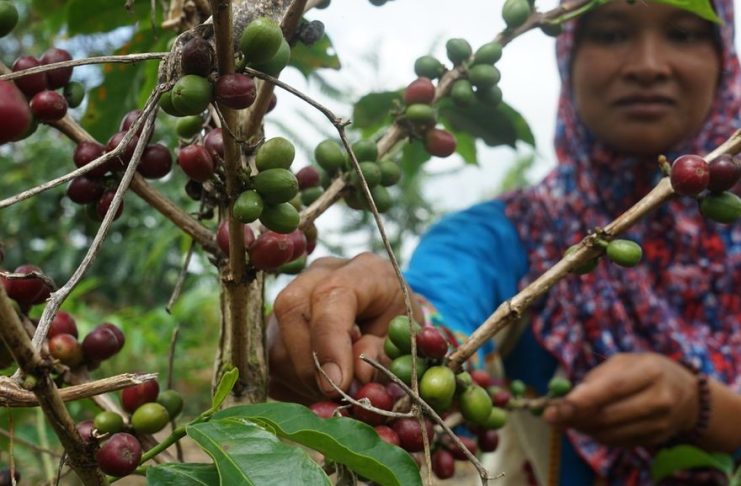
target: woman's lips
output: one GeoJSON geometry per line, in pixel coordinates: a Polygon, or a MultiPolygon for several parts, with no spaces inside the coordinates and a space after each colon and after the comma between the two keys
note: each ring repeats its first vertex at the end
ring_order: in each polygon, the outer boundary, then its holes
{"type": "Polygon", "coordinates": [[[674,108],[675,104],[671,98],[656,96],[636,96],[632,97],[627,97],[619,99],[612,105],[622,113],[630,117],[647,118],[652,118],[665,115],[674,108]]]}

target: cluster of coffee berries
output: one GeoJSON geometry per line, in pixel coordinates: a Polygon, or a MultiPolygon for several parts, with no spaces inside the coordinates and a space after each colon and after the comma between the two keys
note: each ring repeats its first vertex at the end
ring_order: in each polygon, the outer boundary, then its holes
{"type": "Polygon", "coordinates": [[[98,367],[101,362],[112,357],[122,349],[125,343],[125,335],[116,325],[106,322],[97,326],[84,337],[82,343],[78,342],[78,330],[74,318],[69,314],[63,311],[57,311],[51,323],[47,335],[49,354],[63,364],[71,368],[76,368],[83,365],[92,370],[98,367]]]}
{"type": "Polygon", "coordinates": [[[702,215],[711,220],[725,224],[734,223],[741,215],[741,199],[734,193],[730,191],[737,183],[741,177],[741,161],[729,154],[722,154],[708,162],[700,156],[691,154],[678,157],[671,165],[670,182],[675,192],[681,195],[697,197],[699,201],[699,208],[702,215]]]}
{"type": "Polygon", "coordinates": [[[123,409],[130,414],[128,424],[120,414],[110,411],[104,411],[97,414],[94,419],[81,422],[76,426],[81,437],[86,444],[97,447],[95,455],[99,467],[104,473],[118,477],[129,475],[138,467],[142,456],[142,446],[138,437],[143,434],[152,434],[160,431],[180,414],[183,408],[183,400],[179,393],[173,390],[160,391],[157,381],[152,380],[124,389],[121,394],[121,401],[123,409]]]}
{"type": "MultiPolygon", "coordinates": [[[[636,266],[641,261],[643,254],[641,246],[637,243],[633,241],[625,239],[614,239],[608,242],[598,239],[595,243],[605,250],[605,254],[610,261],[620,266],[628,268],[636,266]]],[[[579,265],[571,270],[571,273],[579,275],[586,274],[595,269],[599,261],[599,257],[595,257],[579,265]]],[[[577,250],[578,245],[573,245],[564,252],[564,256],[568,256],[577,250]]]]}

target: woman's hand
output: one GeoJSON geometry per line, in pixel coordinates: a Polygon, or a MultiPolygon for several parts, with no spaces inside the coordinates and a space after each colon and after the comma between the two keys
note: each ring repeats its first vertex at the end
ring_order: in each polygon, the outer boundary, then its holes
{"type": "Polygon", "coordinates": [[[654,353],[627,353],[613,356],[599,366],[590,371],[580,383],[562,400],[547,408],[543,416],[549,423],[576,429],[607,445],[628,447],[658,445],[679,434],[689,432],[694,426],[698,416],[697,378],[686,368],[662,355],[654,353]]]}
{"type": "MultiPolygon", "coordinates": [[[[374,368],[357,358],[361,353],[376,359],[383,356],[383,342],[391,317],[405,313],[402,292],[394,270],[388,261],[370,253],[364,253],[350,260],[331,258],[318,259],[287,286],[277,297],[269,320],[267,333],[270,373],[271,377],[269,391],[273,398],[309,403],[337,393],[316,371],[312,353],[316,352],[321,366],[334,383],[347,391],[354,377],[364,384],[374,378],[374,368]]],[[[422,314],[417,310],[414,318],[419,318],[422,314]]]]}

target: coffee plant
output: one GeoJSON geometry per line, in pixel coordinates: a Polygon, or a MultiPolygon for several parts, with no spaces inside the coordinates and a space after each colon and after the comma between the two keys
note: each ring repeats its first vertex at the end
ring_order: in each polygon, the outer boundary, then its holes
{"type": "MultiPolygon", "coordinates": [[[[364,481],[387,485],[421,485],[423,477],[453,478],[458,461],[471,461],[485,483],[491,477],[476,457],[498,449],[498,433],[511,413],[541,413],[550,401],[568,394],[572,383],[555,377],[546,396],[534,396],[525,383],[495,377],[468,364],[473,353],[559,279],[590,271],[602,255],[626,268],[640,264],[642,250],[635,242],[616,238],[648,211],[675,195],[696,198],[703,216],[728,225],[741,216],[741,200],[729,190],[741,176],[736,137],[708,155],[689,154],[661,164],[667,175],[634,212],[629,212],[567,250],[562,261],[495,312],[465,343],[459,343],[444,329],[416,323],[409,314],[392,318],[384,345],[388,366],[363,356],[385,379],[340,391],[340,399],[304,405],[267,400],[268,378],[265,348],[265,276],[301,273],[320,238],[314,222],[334,203],[372,214],[392,262],[398,268],[379,214],[391,212],[404,178],[413,177],[428,158],[457,155],[476,163],[475,142],[493,146],[535,142],[524,120],[504,102],[497,64],[507,43],[533,28],[557,36],[561,24],[601,4],[602,0],[578,0],[544,12],[527,0],[505,0],[501,13],[507,28],[481,47],[457,37],[445,41],[446,60],[423,54],[411,65],[408,86],[366,94],[354,103],[352,120],[343,120],[314,99],[280,80],[283,70],[297,68],[308,77],[318,69],[340,67],[328,33],[311,15],[312,9],[332,8],[330,0],[232,1],[172,1],[163,11],[156,3],[112,1],[0,0],[0,36],[17,41],[19,54],[0,66],[0,139],[10,158],[53,130],[65,138],[65,174],[2,197],[0,209],[56,193],[84,228],[95,234],[58,286],[50,270],[24,257],[24,247],[17,238],[4,239],[0,248],[0,364],[8,373],[0,379],[2,407],[39,407],[64,450],[48,481],[58,480],[71,471],[86,485],[106,484],[132,474],[144,475],[148,484],[325,484],[364,481]],[[178,301],[193,252],[214,269],[208,289],[219,296],[219,334],[210,393],[179,390],[156,374],[111,368],[107,361],[129,347],[143,358],[149,351],[107,319],[81,334],[75,313],[59,309],[82,287],[96,262],[107,273],[116,263],[103,257],[101,246],[113,244],[112,228],[140,215],[158,214],[173,234],[183,235],[185,262],[166,309],[178,301]],[[264,122],[280,99],[291,95],[322,113],[337,134],[323,140],[294,140],[268,132],[264,122]],[[125,44],[112,53],[55,46],[61,38],[105,33],[135,23],[125,44]],[[38,57],[22,51],[25,19],[44,11],[47,43],[38,57]],[[213,461],[194,464],[170,451],[187,436],[213,461]],[[103,64],[103,83],[90,90],[75,74],[76,66],[103,64]],[[308,143],[313,163],[298,166],[296,153],[308,143]],[[192,403],[203,407],[185,414],[192,403]],[[109,376],[91,378],[98,369],[109,376]]],[[[680,466],[715,465],[732,475],[725,459],[693,450],[673,449],[658,458],[654,474],[658,479],[680,466]]],[[[11,450],[0,484],[11,484],[34,473],[15,461],[11,450]]],[[[148,232],[134,223],[123,232],[121,246],[148,232]]],[[[145,298],[158,285],[130,290],[145,298]]],[[[689,8],[707,17],[706,5],[689,8]]],[[[29,446],[49,454],[48,439],[45,446],[29,446]]],[[[194,368],[211,366],[195,359],[194,368]]],[[[174,337],[169,359],[178,349],[174,337]]],[[[387,0],[370,0],[380,8],[387,0]]]]}

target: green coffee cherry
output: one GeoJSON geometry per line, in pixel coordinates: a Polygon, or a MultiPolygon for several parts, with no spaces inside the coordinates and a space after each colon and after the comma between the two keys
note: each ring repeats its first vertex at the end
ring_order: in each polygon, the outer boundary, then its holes
{"type": "Polygon", "coordinates": [[[278,168],[289,169],[295,157],[295,147],[290,141],[282,137],[274,137],[264,142],[257,150],[255,157],[256,168],[261,171],[278,168]]]}
{"type": "MultiPolygon", "coordinates": [[[[367,187],[373,187],[379,184],[382,176],[380,167],[374,162],[360,162],[359,164],[362,174],[366,181],[367,187]]],[[[350,178],[351,184],[357,188],[361,188],[361,181],[356,171],[352,170],[350,178]]]]}
{"type": "Polygon", "coordinates": [[[446,51],[448,59],[456,66],[467,60],[472,55],[472,47],[465,39],[459,38],[451,38],[446,43],[446,51]]]}
{"type": "Polygon", "coordinates": [[[387,336],[384,341],[384,351],[387,356],[392,360],[397,358],[403,355],[403,354],[396,346],[391,339],[387,336]]]}
{"type": "Polygon", "coordinates": [[[524,382],[520,380],[513,380],[510,384],[510,391],[513,397],[519,398],[523,397],[527,388],[524,382]]]}
{"type": "Polygon", "coordinates": [[[276,273],[286,274],[290,275],[294,275],[298,274],[306,267],[307,259],[306,255],[303,255],[291,261],[280,266],[276,269],[276,273]]]}
{"type": "Polygon", "coordinates": [[[549,394],[555,397],[560,397],[564,396],[569,393],[572,387],[571,382],[567,378],[561,377],[554,377],[549,381],[548,386],[549,394]]]}
{"type": "Polygon", "coordinates": [[[85,87],[83,83],[75,81],[70,81],[64,86],[63,90],[63,94],[70,108],[75,108],[79,106],[82,102],[84,98],[85,92],[85,87]]]}
{"type": "Polygon", "coordinates": [[[193,116],[188,116],[180,118],[176,123],[176,132],[180,138],[189,139],[195,136],[201,131],[203,122],[202,118],[198,114],[193,116]]]}
{"type": "Polygon", "coordinates": [[[501,75],[498,69],[492,65],[486,64],[478,64],[471,67],[468,71],[468,78],[472,85],[479,89],[487,89],[493,87],[499,82],[501,75]]]}
{"type": "Polygon", "coordinates": [[[262,171],[255,176],[254,181],[254,187],[266,203],[271,204],[276,204],[288,202],[298,194],[298,182],[295,176],[290,170],[281,168],[274,168],[262,171]]]}
{"type": "Polygon", "coordinates": [[[185,115],[196,115],[202,112],[206,109],[212,98],[213,89],[211,84],[207,79],[197,75],[189,74],[181,77],[176,83],[171,91],[171,103],[175,111],[185,115]]]}
{"type": "Polygon", "coordinates": [[[159,393],[156,402],[164,406],[168,413],[170,420],[174,420],[182,411],[184,404],[182,396],[177,391],[169,389],[171,390],[165,390],[159,393]]]}
{"type": "Polygon", "coordinates": [[[476,424],[482,425],[487,422],[491,413],[493,406],[491,399],[485,389],[478,385],[471,385],[459,396],[459,402],[461,413],[465,419],[476,424]]]}
{"type": "Polygon", "coordinates": [[[324,140],[317,145],[314,152],[315,159],[318,165],[327,172],[327,174],[332,175],[339,171],[344,169],[346,165],[346,158],[344,150],[333,140],[324,140]]]}
{"type": "Polygon", "coordinates": [[[314,202],[323,194],[324,190],[320,187],[310,187],[301,191],[300,195],[300,199],[302,204],[307,207],[311,205],[314,202]]]}
{"type": "Polygon", "coordinates": [[[470,81],[466,79],[458,79],[453,84],[451,88],[450,95],[456,105],[464,107],[474,105],[476,98],[472,85],[470,81]]]}
{"type": "Polygon", "coordinates": [[[531,7],[527,0],[505,0],[502,11],[502,16],[506,24],[509,29],[514,29],[524,24],[531,12],[531,7]]]}
{"type": "Polygon", "coordinates": [[[502,57],[502,45],[497,42],[490,42],[481,46],[474,54],[474,64],[494,64],[502,57]]]}
{"type": "Polygon", "coordinates": [[[289,201],[275,205],[266,205],[263,210],[259,218],[260,222],[269,229],[276,232],[285,234],[290,233],[299,227],[300,217],[299,213],[293,205],[289,201]]]}
{"type": "Polygon", "coordinates": [[[400,180],[401,176],[401,169],[397,163],[387,160],[383,160],[378,163],[381,173],[381,179],[380,184],[386,187],[391,186],[395,184],[400,180]]]}
{"type": "Polygon", "coordinates": [[[237,199],[234,204],[232,211],[234,218],[244,224],[251,223],[259,218],[264,208],[264,203],[262,198],[258,192],[253,190],[249,190],[242,193],[237,199]]]}
{"type": "Polygon", "coordinates": [[[13,3],[9,1],[0,1],[0,37],[3,37],[10,33],[16,26],[19,18],[17,10],[13,3]]]}
{"type": "Polygon", "coordinates": [[[267,17],[259,17],[248,24],[245,28],[240,38],[239,46],[247,61],[251,63],[265,63],[269,61],[277,54],[283,40],[283,34],[281,29],[277,22],[267,17]]]}
{"type": "Polygon", "coordinates": [[[489,429],[498,429],[504,426],[507,422],[508,414],[506,410],[498,407],[492,407],[491,411],[488,418],[481,424],[484,428],[489,429]]]}
{"type": "Polygon", "coordinates": [[[701,214],[705,217],[716,222],[726,224],[730,224],[736,221],[741,215],[741,199],[735,194],[729,191],[725,191],[717,194],[709,194],[701,199],[699,206],[701,214]]]}
{"type": "Polygon", "coordinates": [[[435,79],[443,75],[445,71],[445,67],[435,57],[428,55],[419,58],[415,61],[414,68],[415,74],[420,77],[425,77],[431,79],[435,79]]]}
{"type": "Polygon", "coordinates": [[[399,315],[391,319],[388,330],[388,336],[397,348],[404,353],[411,353],[411,343],[412,333],[416,334],[421,328],[419,324],[413,321],[410,321],[406,315],[399,315]]]}
{"type": "Polygon", "coordinates": [[[448,407],[452,402],[456,387],[455,375],[451,369],[445,366],[433,366],[426,370],[419,383],[419,393],[423,399],[436,409],[443,409],[448,407]]]}
{"type": "Polygon", "coordinates": [[[103,433],[116,433],[122,431],[124,427],[123,417],[115,412],[109,411],[104,411],[97,414],[94,419],[94,425],[97,430],[103,433]]]}
{"type": "Polygon", "coordinates": [[[387,212],[393,205],[393,201],[391,196],[387,189],[382,186],[378,185],[371,188],[370,191],[378,212],[383,213],[387,212]]]}
{"type": "Polygon", "coordinates": [[[624,267],[632,267],[637,265],[640,261],[642,257],[642,250],[639,244],[629,240],[617,239],[608,243],[606,250],[606,255],[612,262],[624,267]]]}
{"type": "Polygon", "coordinates": [[[478,89],[476,92],[476,98],[480,101],[490,106],[497,106],[502,102],[503,96],[501,89],[497,86],[493,86],[487,89],[478,89]]]}
{"type": "MultiPolygon", "coordinates": [[[[396,376],[406,384],[411,386],[412,378],[412,356],[409,354],[405,354],[393,360],[388,369],[396,376]]],[[[423,376],[426,370],[426,362],[421,358],[417,356],[416,365],[418,378],[423,376]]]]}
{"type": "Polygon", "coordinates": [[[413,104],[408,106],[404,112],[407,119],[413,123],[419,125],[434,125],[437,119],[437,112],[432,106],[420,103],[418,104],[413,104]]]}
{"type": "Polygon", "coordinates": [[[156,402],[148,402],[138,407],[133,414],[131,418],[131,423],[133,427],[137,432],[151,434],[158,432],[164,428],[170,419],[167,409],[162,405],[156,402]]]}
{"type": "Polygon", "coordinates": [[[281,36],[281,43],[279,49],[271,59],[264,63],[254,65],[253,68],[271,76],[277,77],[283,69],[287,66],[290,61],[291,53],[291,49],[289,43],[281,36]]]}
{"type": "Polygon", "coordinates": [[[363,139],[356,142],[352,145],[352,149],[355,155],[359,162],[366,161],[376,161],[378,157],[378,152],[376,143],[371,140],[363,139]]]}

